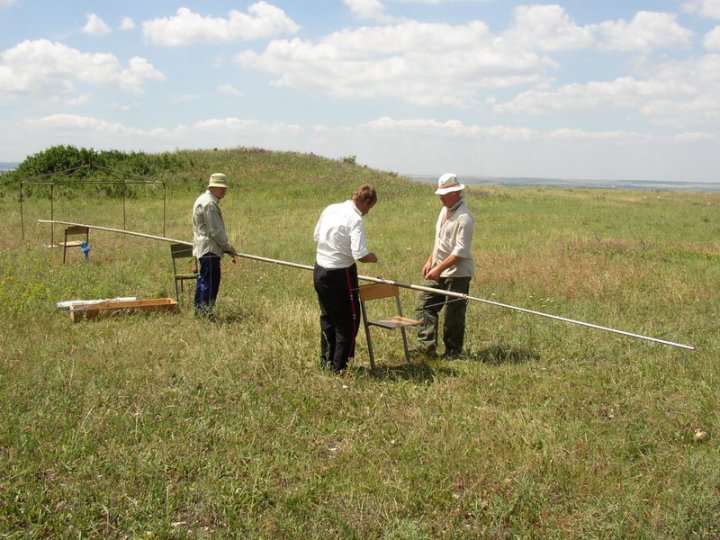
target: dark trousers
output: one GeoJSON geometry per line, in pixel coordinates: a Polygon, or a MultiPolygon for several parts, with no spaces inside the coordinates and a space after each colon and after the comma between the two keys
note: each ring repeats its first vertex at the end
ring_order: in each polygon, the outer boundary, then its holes
{"type": "MultiPolygon", "coordinates": [[[[437,353],[439,318],[439,314],[443,307],[446,307],[443,329],[443,342],[445,346],[445,354],[451,356],[460,354],[463,349],[464,341],[467,300],[422,292],[417,299],[415,309],[415,318],[423,321],[418,328],[418,346],[429,353],[437,353]]],[[[468,295],[471,277],[450,277],[448,278],[441,278],[439,282],[427,281],[424,286],[468,295]]]]}
{"type": "Polygon", "coordinates": [[[321,339],[321,365],[325,366],[329,364],[335,372],[341,372],[346,368],[349,358],[354,356],[355,340],[358,331],[360,318],[360,305],[357,293],[358,285],[357,265],[341,269],[325,269],[316,264],[313,273],[313,280],[321,311],[320,319],[321,339]]]}
{"type": "Polygon", "coordinates": [[[221,257],[209,253],[199,258],[200,268],[197,281],[194,301],[194,305],[196,312],[207,314],[212,310],[218,295],[221,278],[221,257]]]}

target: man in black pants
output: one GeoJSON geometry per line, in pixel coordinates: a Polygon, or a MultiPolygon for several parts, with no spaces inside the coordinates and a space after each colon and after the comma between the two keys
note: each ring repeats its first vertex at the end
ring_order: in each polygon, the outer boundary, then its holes
{"type": "Polygon", "coordinates": [[[377,257],[367,249],[364,225],[362,219],[377,203],[377,193],[371,185],[364,184],[354,191],[350,200],[328,206],[322,213],[315,228],[313,239],[317,243],[316,262],[313,275],[314,286],[317,293],[321,312],[320,320],[321,336],[321,367],[330,366],[334,372],[340,374],[346,369],[349,358],[354,356],[355,341],[360,321],[360,307],[358,295],[358,275],[356,261],[367,263],[377,263],[377,257]]]}

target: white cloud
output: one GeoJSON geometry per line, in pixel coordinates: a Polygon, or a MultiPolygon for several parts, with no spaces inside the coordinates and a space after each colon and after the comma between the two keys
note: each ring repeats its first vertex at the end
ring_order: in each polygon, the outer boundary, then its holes
{"type": "Polygon", "coordinates": [[[579,26],[572,20],[563,7],[556,5],[526,5],[515,8],[513,26],[501,37],[522,48],[550,51],[558,51],[597,47],[604,49],[626,51],[647,51],[657,48],[668,48],[689,46],[693,33],[678,24],[676,14],[640,11],[629,22],[623,19],[585,26],[579,26]]]}
{"type": "Polygon", "coordinates": [[[682,93],[688,95],[692,93],[692,87],[658,81],[644,81],[631,77],[622,77],[609,82],[595,81],[584,84],[574,83],[563,86],[555,90],[531,90],[521,93],[509,102],[496,105],[495,110],[499,113],[512,112],[522,114],[539,114],[554,111],[592,111],[602,107],[631,107],[636,106],[648,99],[675,96],[682,93]]]}
{"type": "Polygon", "coordinates": [[[631,51],[647,51],[657,48],[671,48],[688,46],[693,36],[693,32],[679,25],[676,14],[643,11],[639,11],[630,22],[623,20],[604,22],[593,27],[602,38],[602,47],[610,50],[631,51]]]}
{"type": "Polygon", "coordinates": [[[462,2],[465,3],[490,3],[496,0],[388,0],[389,2],[394,3],[410,3],[425,4],[434,5],[456,3],[462,2]]]}
{"type": "Polygon", "coordinates": [[[283,10],[265,2],[261,1],[249,6],[247,14],[234,10],[230,11],[227,19],[201,16],[184,7],[177,10],[176,15],[172,17],[152,19],[143,23],[143,31],[145,38],[153,44],[172,47],[183,46],[199,43],[227,43],[260,39],[286,34],[293,34],[299,30],[299,26],[287,16],[283,10]]]}
{"type": "Polygon", "coordinates": [[[232,96],[239,97],[243,95],[242,91],[230,84],[222,84],[218,87],[218,91],[223,94],[232,96]]]}
{"type": "Polygon", "coordinates": [[[720,50],[720,26],[717,26],[705,35],[703,42],[704,47],[709,50],[720,50]]]}
{"type": "Polygon", "coordinates": [[[345,5],[347,5],[355,16],[361,19],[369,19],[384,23],[392,22],[395,19],[386,13],[384,5],[378,0],[344,0],[345,5]]]}
{"type": "Polygon", "coordinates": [[[695,59],[676,61],[661,64],[652,69],[647,78],[643,79],[628,76],[609,81],[595,81],[584,84],[575,83],[562,86],[553,90],[530,90],[520,94],[508,102],[495,104],[496,113],[542,114],[560,111],[590,112],[600,110],[633,109],[656,124],[683,127],[698,125],[712,126],[720,120],[720,97],[716,90],[720,85],[720,55],[712,54],[695,59]]]}
{"type": "Polygon", "coordinates": [[[503,35],[503,39],[507,40],[526,49],[553,50],[563,50],[585,48],[592,46],[594,42],[593,34],[588,27],[580,27],[574,23],[564,9],[558,5],[527,5],[515,8],[513,27],[503,35]]]}
{"type": "MultiPolygon", "coordinates": [[[[287,149],[291,140],[303,141],[304,129],[297,125],[278,122],[268,122],[231,117],[205,120],[188,125],[177,125],[171,128],[151,128],[143,129],[90,116],[63,114],[55,114],[26,121],[18,128],[29,134],[34,132],[39,149],[56,144],[58,140],[66,144],[95,148],[105,148],[121,150],[166,151],[179,148],[205,148],[237,146],[259,146],[270,149],[287,149]]],[[[1,139],[6,136],[0,132],[0,142],[6,142],[1,139]]]]}
{"type": "Polygon", "coordinates": [[[408,21],[396,25],[361,28],[336,32],[314,42],[300,39],[272,41],[263,52],[245,51],[235,56],[235,61],[242,66],[267,71],[277,76],[273,84],[321,92],[340,97],[398,97],[415,104],[465,106],[475,101],[479,89],[506,87],[540,82],[543,77],[541,72],[553,62],[532,52],[519,50],[496,39],[483,22],[475,21],[456,26],[408,21]]]}
{"type": "Polygon", "coordinates": [[[132,92],[140,92],[145,82],[165,80],[165,76],[150,64],[146,59],[139,57],[131,58],[127,67],[123,68],[117,58],[109,53],[85,53],[56,42],[45,40],[26,40],[12,48],[3,51],[0,57],[0,93],[17,96],[30,95],[59,95],[76,92],[78,84],[102,85],[132,92]]]}
{"type": "Polygon", "coordinates": [[[123,17],[120,26],[120,30],[127,31],[132,30],[136,27],[135,23],[133,19],[129,17],[123,17]]]}
{"type": "Polygon", "coordinates": [[[438,174],[451,169],[460,174],[498,176],[563,178],[638,179],[716,181],[716,171],[720,163],[720,154],[712,151],[720,141],[717,135],[700,131],[691,131],[669,136],[648,134],[626,130],[591,131],[575,129],[540,130],[499,125],[483,126],[456,120],[417,119],[401,120],[386,117],[359,125],[337,128],[322,126],[317,129],[313,147],[325,148],[324,155],[342,156],[351,153],[358,156],[359,162],[405,173],[438,174]]]}
{"type": "Polygon", "coordinates": [[[87,21],[85,25],[81,32],[96,36],[108,35],[107,34],[111,33],[111,29],[100,17],[93,13],[87,14],[87,21]]]}
{"type": "MultiPolygon", "coordinates": [[[[598,25],[578,26],[562,7],[558,5],[528,5],[515,8],[512,27],[500,35],[493,34],[484,22],[473,21],[460,25],[406,21],[391,24],[338,31],[316,40],[274,40],[261,52],[247,50],[235,55],[235,61],[243,67],[262,70],[275,75],[274,84],[345,98],[395,97],[416,105],[433,106],[482,107],[486,90],[531,85],[548,85],[551,71],[560,66],[550,55],[553,51],[604,49],[646,52],[659,47],[678,47],[688,45],[693,34],[679,25],[675,16],[667,13],[638,12],[631,21],[610,21],[598,25]]],[[[377,2],[359,4],[359,0],[345,0],[357,9],[365,8],[369,17],[383,6],[377,2]]]]}
{"type": "Polygon", "coordinates": [[[0,0],[0,8],[10,7],[11,6],[17,3],[17,0],[0,0]]]}
{"type": "Polygon", "coordinates": [[[720,19],[720,0],[691,0],[684,3],[683,8],[687,11],[698,14],[705,17],[717,19],[720,19]]]}

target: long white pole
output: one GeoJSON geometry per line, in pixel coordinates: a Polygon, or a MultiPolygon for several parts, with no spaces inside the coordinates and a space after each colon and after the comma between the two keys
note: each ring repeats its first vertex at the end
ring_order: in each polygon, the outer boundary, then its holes
{"type": "MultiPolygon", "coordinates": [[[[525,313],[544,317],[564,322],[644,340],[689,350],[695,350],[694,346],[679,343],[590,323],[520,307],[455,292],[439,290],[434,288],[377,277],[358,275],[359,279],[372,282],[393,285],[403,288],[425,292],[432,294],[474,301],[525,313]]],[[[124,234],[173,243],[177,243],[192,246],[191,242],[154,235],[113,228],[55,220],[37,220],[42,223],[54,223],[75,226],[81,226],[93,229],[124,234]]],[[[253,260],[313,271],[313,266],[248,254],[238,253],[237,256],[253,260]]]]}

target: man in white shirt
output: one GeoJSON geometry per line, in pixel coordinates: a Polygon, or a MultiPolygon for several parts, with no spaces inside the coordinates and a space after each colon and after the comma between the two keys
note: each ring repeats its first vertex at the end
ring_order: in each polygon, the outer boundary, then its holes
{"type": "Polygon", "coordinates": [[[193,230],[193,255],[200,261],[200,270],[197,281],[194,302],[194,306],[197,314],[206,316],[210,316],[218,294],[221,278],[221,268],[220,263],[223,253],[227,253],[234,257],[237,253],[235,249],[229,242],[225,230],[224,220],[219,206],[220,200],[224,198],[228,187],[226,176],[220,173],[210,175],[208,189],[197,198],[193,206],[192,218],[193,230]]]}
{"type": "MultiPolygon", "coordinates": [[[[474,263],[471,248],[474,226],[474,219],[465,202],[463,195],[464,185],[459,182],[455,174],[447,173],[439,178],[436,192],[443,205],[436,223],[434,248],[422,269],[423,277],[428,281],[424,286],[468,295],[470,283],[474,273],[474,263]]],[[[463,352],[467,300],[424,292],[417,297],[415,312],[415,318],[424,321],[418,328],[418,350],[432,356],[437,354],[439,314],[443,307],[446,307],[443,329],[444,357],[451,359],[459,357],[463,352]]]]}
{"type": "Polygon", "coordinates": [[[340,374],[346,369],[349,358],[354,356],[355,342],[360,320],[360,306],[357,290],[359,286],[356,262],[377,263],[377,257],[367,249],[364,225],[362,219],[377,203],[377,194],[372,186],[365,184],[354,190],[351,200],[328,206],[322,213],[315,227],[313,238],[317,244],[316,261],[313,274],[313,280],[321,311],[320,319],[321,337],[321,367],[330,367],[336,373],[340,374]]]}

